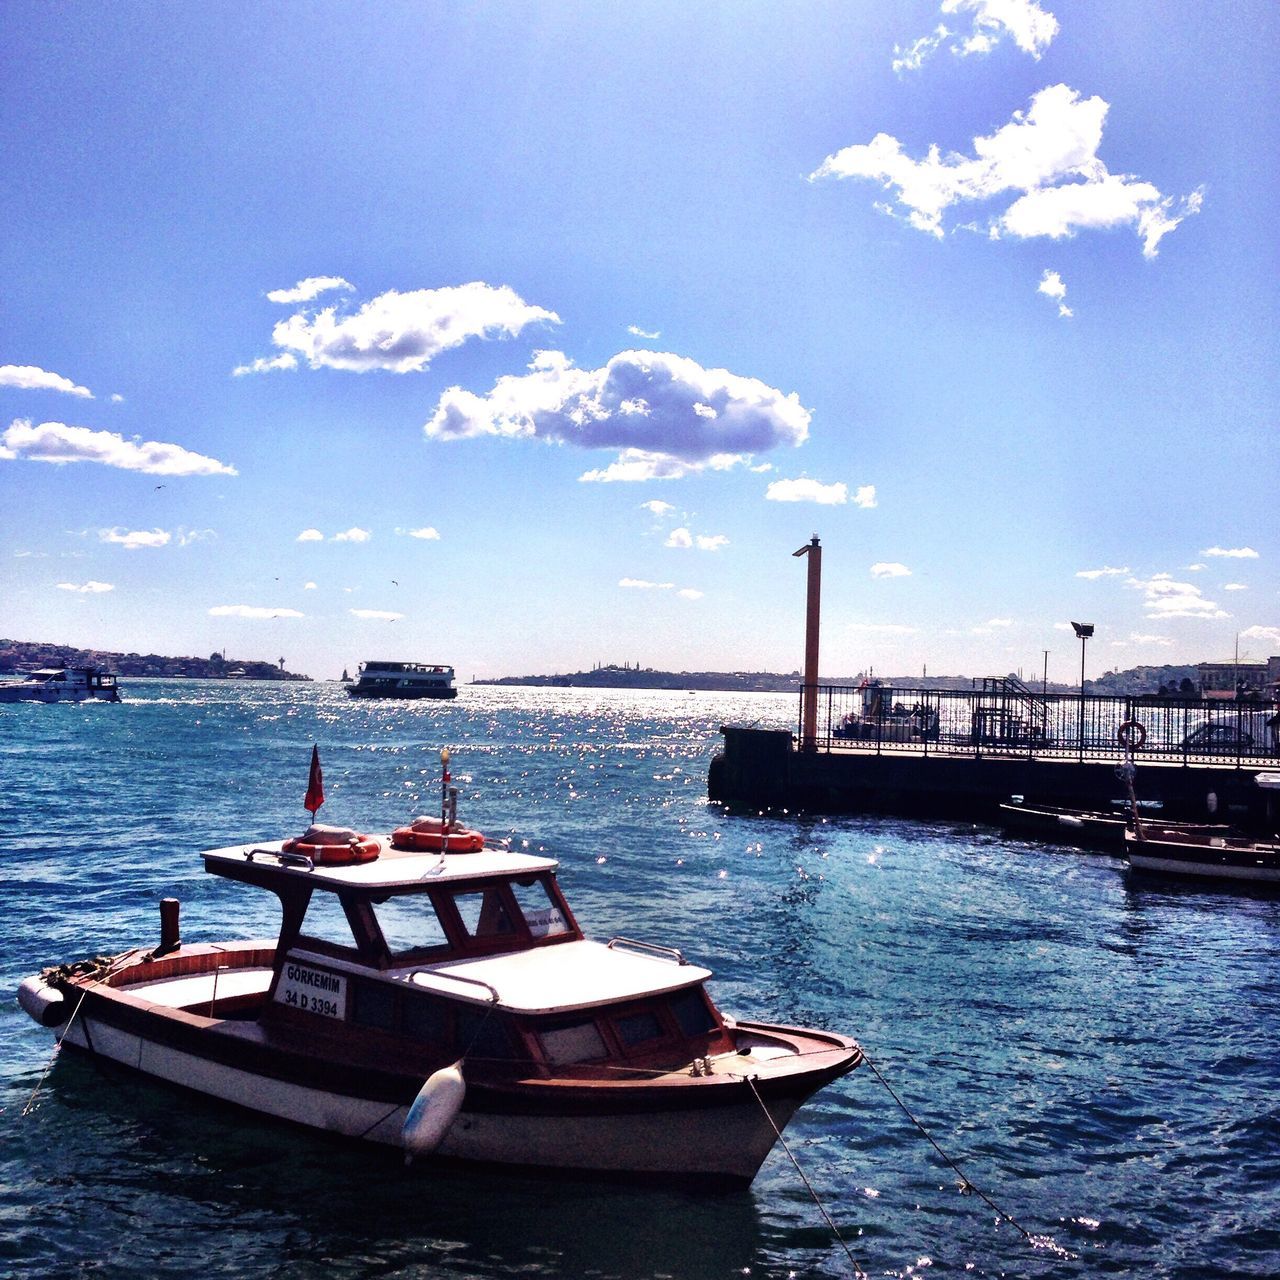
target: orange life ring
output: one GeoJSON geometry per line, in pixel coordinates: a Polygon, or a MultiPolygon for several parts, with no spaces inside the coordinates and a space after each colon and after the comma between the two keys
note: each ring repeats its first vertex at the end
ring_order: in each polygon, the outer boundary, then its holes
{"type": "Polygon", "coordinates": [[[1135,721],[1125,721],[1120,726],[1117,732],[1117,738],[1121,746],[1136,750],[1141,749],[1145,743],[1147,736],[1147,731],[1142,723],[1135,721]]]}
{"type": "Polygon", "coordinates": [[[418,819],[409,826],[398,828],[392,833],[391,842],[393,847],[399,850],[460,853],[478,852],[483,848],[485,838],[482,833],[453,824],[445,824],[438,818],[423,817],[418,819]]]}
{"type": "Polygon", "coordinates": [[[366,862],[379,857],[381,845],[377,838],[359,834],[349,829],[316,825],[309,828],[302,836],[285,840],[282,844],[282,852],[300,854],[309,857],[315,865],[341,865],[366,862]]]}

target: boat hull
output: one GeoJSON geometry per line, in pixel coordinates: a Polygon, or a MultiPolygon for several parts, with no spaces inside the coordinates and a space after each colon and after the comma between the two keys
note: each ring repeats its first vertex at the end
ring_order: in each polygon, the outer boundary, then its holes
{"type": "Polygon", "coordinates": [[[1259,846],[1246,841],[1225,841],[1220,844],[1135,839],[1131,834],[1126,840],[1129,865],[1133,870],[1162,876],[1265,885],[1280,886],[1280,846],[1259,846]]]}
{"type": "MultiPolygon", "coordinates": [[[[654,1079],[521,1078],[465,1063],[466,1098],[432,1158],[635,1178],[677,1178],[708,1186],[749,1185],[788,1120],[811,1094],[862,1061],[855,1041],[830,1033],[745,1023],[736,1028],[744,1043],[780,1036],[805,1043],[805,1051],[742,1067],[737,1053],[713,1061],[711,1074],[694,1077],[679,1072],[654,1079]]],[[[188,977],[181,1009],[96,981],[61,983],[62,1006],[50,1008],[40,978],[23,983],[22,1007],[43,1026],[59,1020],[60,1043],[152,1078],[255,1113],[339,1136],[400,1149],[406,1119],[428,1071],[345,1054],[318,1054],[316,1042],[283,1043],[248,1019],[203,1016],[193,1010],[214,1006],[213,974],[188,977]]],[[[271,980],[265,952],[245,950],[239,969],[219,969],[218,1007],[260,998],[271,980]]]]}
{"type": "Polygon", "coordinates": [[[346,687],[348,695],[354,698],[404,700],[445,700],[457,698],[457,689],[452,687],[413,689],[376,690],[362,689],[355,685],[346,687]]]}

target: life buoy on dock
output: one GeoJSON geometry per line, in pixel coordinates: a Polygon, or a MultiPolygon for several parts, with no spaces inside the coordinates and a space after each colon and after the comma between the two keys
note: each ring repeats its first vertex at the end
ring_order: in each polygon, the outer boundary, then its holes
{"type": "Polygon", "coordinates": [[[340,865],[370,861],[378,857],[381,846],[377,838],[359,834],[350,829],[323,825],[312,825],[302,836],[285,840],[282,845],[282,852],[300,854],[309,857],[315,865],[340,865]]]}
{"type": "Polygon", "coordinates": [[[1117,738],[1121,746],[1134,750],[1142,749],[1147,737],[1147,731],[1142,723],[1135,721],[1126,721],[1119,726],[1117,733],[1117,738]]]}
{"type": "Polygon", "coordinates": [[[480,832],[465,828],[455,823],[444,823],[440,818],[420,817],[409,826],[398,828],[392,833],[391,842],[394,849],[433,852],[467,853],[480,851],[484,846],[485,836],[480,832]]]}

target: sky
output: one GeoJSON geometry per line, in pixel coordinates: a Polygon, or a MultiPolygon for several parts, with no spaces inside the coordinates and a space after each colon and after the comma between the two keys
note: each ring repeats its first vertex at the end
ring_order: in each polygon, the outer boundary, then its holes
{"type": "Polygon", "coordinates": [[[0,7],[6,73],[0,83],[0,636],[126,652],[264,659],[325,679],[371,658],[451,663],[462,680],[629,663],[669,670],[797,670],[804,659],[805,563],[791,554],[818,534],[824,551],[821,673],[1079,675],[1073,620],[1095,624],[1087,672],[1280,654],[1277,494],[1277,93],[1280,11],[1272,1],[896,0],[892,3],[329,3],[192,5],[15,1],[0,7]]]}

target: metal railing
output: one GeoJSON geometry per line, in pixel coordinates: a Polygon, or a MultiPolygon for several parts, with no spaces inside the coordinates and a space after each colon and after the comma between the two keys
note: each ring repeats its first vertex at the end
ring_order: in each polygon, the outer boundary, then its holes
{"type": "Polygon", "coordinates": [[[1083,696],[1076,694],[1037,694],[1014,679],[983,679],[970,690],[927,689],[870,683],[859,686],[819,686],[816,747],[826,750],[846,748],[974,755],[994,754],[1057,758],[1115,758],[1121,750],[1117,734],[1124,723],[1140,726],[1129,734],[1136,750],[1144,756],[1185,763],[1215,761],[1280,762],[1280,703],[1272,701],[1224,700],[1155,696],[1083,696]]]}

